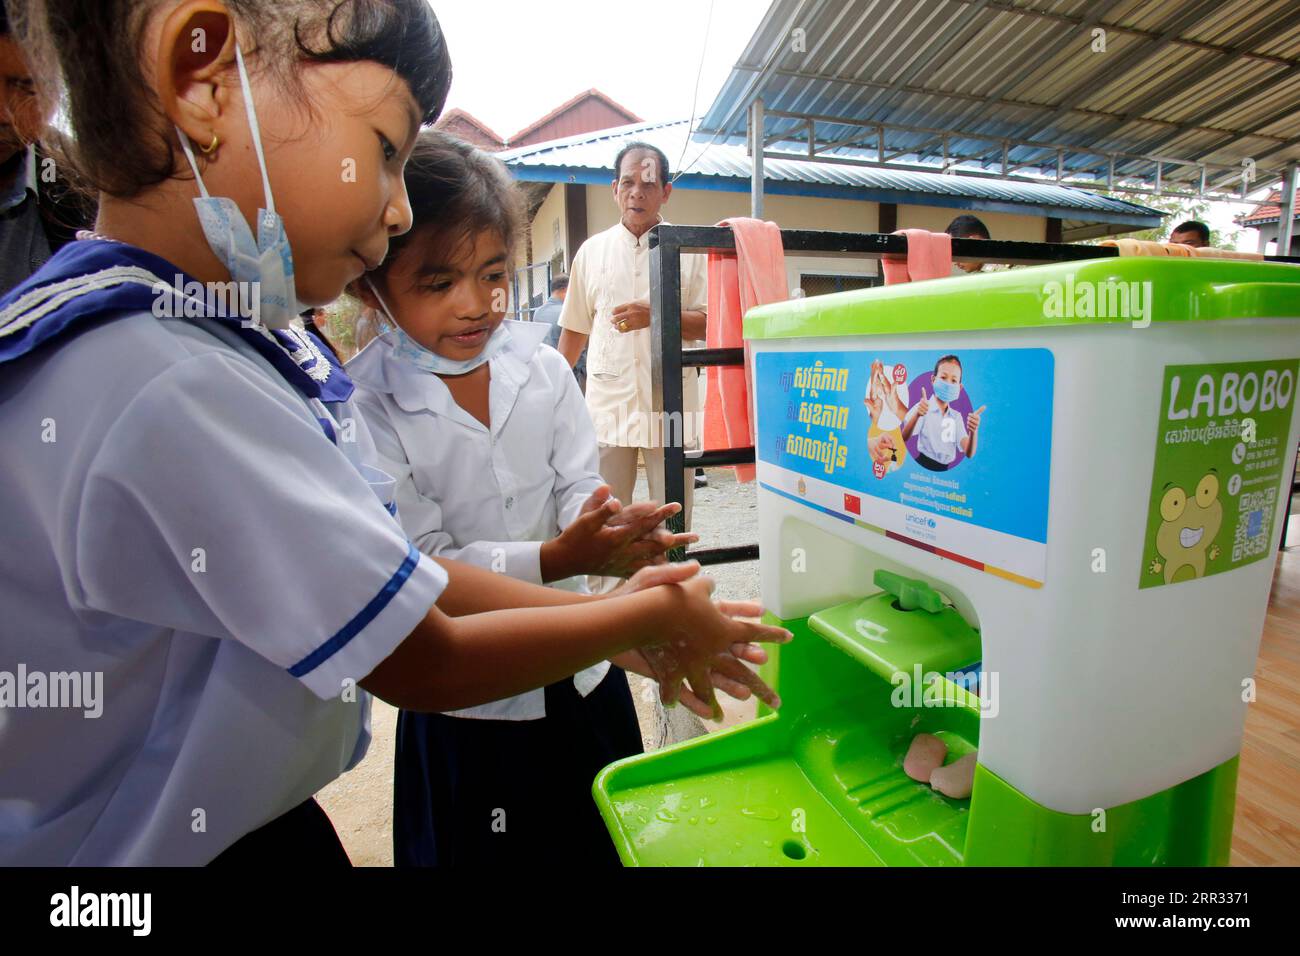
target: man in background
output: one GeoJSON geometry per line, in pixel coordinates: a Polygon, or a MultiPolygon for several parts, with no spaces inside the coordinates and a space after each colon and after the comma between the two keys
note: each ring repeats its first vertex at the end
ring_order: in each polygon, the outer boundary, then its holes
{"type": "Polygon", "coordinates": [[[1208,226],[1203,222],[1195,220],[1187,220],[1175,227],[1168,238],[1170,243],[1179,243],[1196,248],[1210,247],[1210,231],[1208,226]]]}
{"type": "MultiPolygon", "coordinates": [[[[667,156],[659,148],[644,142],[626,141],[615,158],[612,197],[621,215],[618,223],[584,241],[572,259],[569,290],[562,311],[559,350],[573,366],[588,343],[586,400],[600,444],[600,473],[621,503],[631,503],[639,459],[645,464],[650,499],[665,501],[664,442],[669,441],[692,445],[691,419],[701,415],[697,368],[687,368],[682,371],[683,421],[666,423],[654,409],[651,380],[652,351],[649,296],[650,264],[648,231],[664,220],[661,211],[673,190],[667,156]]],[[[702,346],[706,337],[707,259],[701,255],[685,255],[681,261],[681,344],[702,346]]],[[[690,530],[694,482],[686,480],[683,505],[684,530],[690,530]]]]}
{"type": "MultiPolygon", "coordinates": [[[[558,348],[562,330],[559,323],[569,284],[569,277],[563,273],[552,277],[550,297],[534,312],[533,320],[551,324],[551,329],[545,341],[547,345],[558,348]]],[[[582,391],[586,393],[586,349],[584,348],[573,368],[575,376],[582,391]]]]}
{"type": "MultiPolygon", "coordinates": [[[[945,231],[954,239],[978,239],[989,240],[991,237],[985,224],[978,218],[972,215],[964,214],[956,217],[950,222],[945,231]]],[[[952,275],[974,274],[983,270],[984,262],[953,262],[952,275]]]]}
{"type": "Polygon", "coordinates": [[[6,11],[0,3],[0,296],[7,292],[43,265],[57,249],[73,239],[78,228],[88,227],[93,218],[84,203],[76,200],[67,182],[60,183],[52,161],[41,156],[35,144],[44,132],[49,117],[43,113],[26,59],[11,32],[6,11]]]}

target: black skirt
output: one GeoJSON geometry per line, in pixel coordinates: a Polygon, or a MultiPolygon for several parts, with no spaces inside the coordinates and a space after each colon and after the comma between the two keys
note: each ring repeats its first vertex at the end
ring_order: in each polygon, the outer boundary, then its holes
{"type": "Polygon", "coordinates": [[[606,764],[643,751],[635,710],[624,671],[613,665],[601,683],[584,699],[569,679],[545,687],[546,717],[524,721],[479,719],[401,711],[398,722],[394,790],[394,862],[396,866],[492,866],[505,864],[562,867],[618,864],[618,858],[590,792],[594,778],[606,764]]]}
{"type": "Polygon", "coordinates": [[[210,862],[208,866],[245,869],[252,872],[266,867],[284,867],[321,869],[350,868],[351,862],[329,818],[312,797],[289,811],[239,839],[210,862]]]}

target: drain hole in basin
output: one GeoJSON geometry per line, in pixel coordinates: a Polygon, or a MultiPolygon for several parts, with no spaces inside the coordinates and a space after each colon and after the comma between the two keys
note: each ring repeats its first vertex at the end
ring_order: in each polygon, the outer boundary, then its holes
{"type": "Polygon", "coordinates": [[[801,860],[805,858],[807,854],[806,848],[801,842],[794,840],[788,840],[783,843],[782,849],[783,853],[789,858],[795,860],[801,860]]]}

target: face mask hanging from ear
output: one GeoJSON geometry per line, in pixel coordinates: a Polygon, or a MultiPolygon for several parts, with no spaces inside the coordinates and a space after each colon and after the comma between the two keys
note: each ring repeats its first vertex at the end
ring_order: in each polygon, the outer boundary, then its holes
{"type": "Polygon", "coordinates": [[[392,346],[395,355],[420,369],[434,374],[451,375],[464,374],[487,362],[500,353],[510,344],[511,336],[507,322],[503,321],[491,335],[478,355],[466,360],[453,360],[440,355],[417,342],[401,329],[373,283],[366,277],[365,281],[378,302],[387,322],[387,328],[379,335],[392,346]]]}
{"type": "Polygon", "coordinates": [[[258,234],[255,242],[246,219],[231,198],[211,196],[204,185],[188,136],[177,127],[181,145],[193,171],[201,195],[194,202],[205,237],[213,252],[228,270],[233,282],[256,283],[257,295],[239,297],[242,301],[254,303],[249,325],[261,324],[273,329],[286,329],[302,309],[296,298],[292,253],[282,220],[275,210],[249,79],[240,47],[236,42],[235,50],[238,70],[252,138],[262,177],[265,205],[257,214],[258,234]]]}

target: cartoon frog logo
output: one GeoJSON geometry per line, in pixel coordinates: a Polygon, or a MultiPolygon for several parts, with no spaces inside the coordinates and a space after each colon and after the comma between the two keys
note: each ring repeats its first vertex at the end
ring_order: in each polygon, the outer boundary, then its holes
{"type": "Polygon", "coordinates": [[[1149,564],[1150,573],[1163,573],[1165,584],[1204,577],[1207,561],[1217,558],[1221,549],[1213,543],[1222,525],[1223,509],[1218,497],[1220,486],[1218,476],[1212,470],[1201,478],[1196,487],[1194,496],[1189,498],[1185,489],[1168,483],[1160,504],[1162,522],[1157,531],[1155,542],[1158,557],[1149,564]]]}

